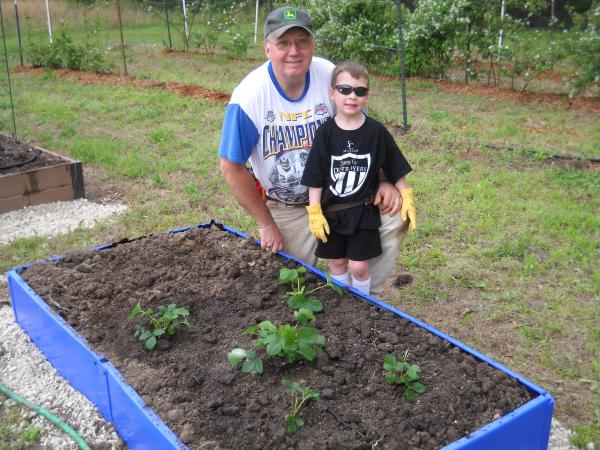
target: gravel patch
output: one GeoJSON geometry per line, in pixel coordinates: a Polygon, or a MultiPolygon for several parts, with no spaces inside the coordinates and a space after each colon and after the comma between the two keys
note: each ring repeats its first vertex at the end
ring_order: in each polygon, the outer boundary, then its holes
{"type": "Polygon", "coordinates": [[[97,222],[105,220],[116,214],[126,211],[126,206],[122,204],[102,204],[91,202],[85,199],[77,199],[79,200],[56,202],[32,206],[0,214],[0,244],[7,244],[18,238],[37,236],[54,236],[71,232],[79,227],[87,228],[94,226],[97,222]]]}
{"type": "MultiPolygon", "coordinates": [[[[14,320],[13,311],[8,303],[6,282],[2,281],[0,296],[0,383],[22,397],[47,409],[75,429],[92,448],[99,449],[113,450],[126,448],[111,424],[102,417],[97,408],[60,376],[14,320]]],[[[48,449],[57,449],[74,450],[80,447],[62,431],[45,419],[29,410],[25,409],[25,416],[31,419],[31,424],[41,430],[41,438],[40,447],[48,449]]],[[[15,403],[0,394],[0,402],[15,403]]]]}

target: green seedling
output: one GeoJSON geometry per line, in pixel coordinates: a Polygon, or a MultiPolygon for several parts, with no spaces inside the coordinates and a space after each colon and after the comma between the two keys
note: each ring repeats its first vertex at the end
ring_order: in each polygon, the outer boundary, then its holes
{"type": "Polygon", "coordinates": [[[179,307],[175,304],[170,304],[167,306],[160,306],[156,315],[151,307],[143,310],[139,301],[128,317],[129,321],[139,316],[144,317],[150,324],[152,328],[148,329],[140,324],[135,324],[135,331],[134,335],[144,342],[146,347],[151,350],[155,348],[158,338],[165,335],[173,335],[180,325],[190,326],[187,319],[189,312],[185,307],[179,307]]]}
{"type": "Polygon", "coordinates": [[[305,359],[311,361],[316,357],[320,348],[325,342],[325,338],[321,335],[319,335],[315,327],[299,324],[295,326],[288,324],[281,325],[268,321],[264,321],[254,326],[248,327],[243,333],[249,335],[256,334],[259,336],[255,341],[256,345],[265,349],[269,356],[276,356],[285,357],[289,363],[293,363],[300,359],[305,359]]]}
{"type": "Polygon", "coordinates": [[[289,432],[295,433],[299,427],[304,426],[304,421],[299,415],[300,410],[309,399],[314,399],[317,404],[320,403],[320,394],[314,390],[309,388],[304,388],[297,382],[284,379],[282,383],[291,394],[292,406],[291,414],[285,415],[285,422],[287,423],[289,432]]]}
{"type": "Polygon", "coordinates": [[[315,297],[310,294],[325,287],[330,287],[339,295],[343,295],[343,290],[332,282],[330,275],[326,273],[327,279],[327,283],[307,291],[306,292],[305,279],[301,274],[306,273],[306,268],[302,266],[296,269],[280,268],[279,283],[283,285],[287,284],[291,285],[291,290],[284,295],[288,305],[295,310],[294,314],[297,320],[303,325],[308,320],[315,320],[314,313],[322,311],[323,307],[322,303],[315,297]]]}
{"type": "MultiPolygon", "coordinates": [[[[243,331],[245,335],[258,335],[254,342],[257,347],[265,349],[268,356],[275,356],[284,357],[290,364],[302,359],[313,361],[318,352],[325,342],[325,338],[317,332],[316,328],[299,323],[294,326],[287,324],[281,325],[268,321],[264,321],[243,331]]],[[[263,363],[256,351],[250,351],[240,348],[235,348],[228,355],[228,361],[233,366],[238,366],[243,360],[242,369],[243,373],[258,374],[263,373],[263,363]]]]}
{"type": "Polygon", "coordinates": [[[384,364],[383,366],[386,371],[385,380],[388,384],[395,384],[404,385],[404,391],[408,400],[413,401],[415,398],[415,393],[421,394],[425,392],[425,386],[419,382],[421,369],[419,365],[407,362],[407,352],[406,352],[402,361],[398,361],[395,356],[389,354],[384,357],[384,364]]]}
{"type": "Polygon", "coordinates": [[[231,366],[236,366],[243,361],[242,368],[242,372],[246,373],[255,374],[259,374],[263,372],[263,363],[255,351],[247,351],[241,348],[234,348],[228,355],[228,360],[231,366]]]}

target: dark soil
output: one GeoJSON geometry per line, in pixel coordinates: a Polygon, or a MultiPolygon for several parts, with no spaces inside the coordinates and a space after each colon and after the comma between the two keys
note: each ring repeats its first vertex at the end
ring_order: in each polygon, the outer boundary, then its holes
{"type": "MultiPolygon", "coordinates": [[[[345,449],[349,448],[436,449],[455,441],[525,403],[536,395],[508,376],[398,316],[349,294],[340,297],[327,287],[316,293],[325,306],[317,316],[317,326],[326,338],[326,345],[315,361],[289,364],[279,359],[266,359],[263,375],[248,375],[228,365],[227,353],[235,347],[253,348],[252,337],[241,334],[245,328],[264,320],[293,323],[292,311],[281,299],[287,288],[278,284],[280,267],[296,267],[295,263],[262,251],[254,242],[215,228],[192,228],[186,232],[154,235],[114,246],[94,253],[73,253],[54,263],[36,263],[22,273],[23,278],[87,340],[96,352],[106,355],[151,408],[192,448],[237,449],[345,449]],[[160,341],[154,351],[149,351],[133,334],[134,324],[126,318],[139,300],[145,308],[174,303],[189,309],[192,327],[160,341]],[[384,383],[383,358],[390,353],[400,357],[408,351],[408,361],[419,364],[427,391],[412,402],[407,400],[401,387],[384,383]],[[301,413],[306,424],[295,434],[288,432],[284,419],[290,408],[290,398],[281,383],[282,379],[296,380],[321,393],[321,404],[308,403],[301,413]]],[[[311,273],[306,277],[308,288],[324,283],[311,273]]]]}
{"type": "Polygon", "coordinates": [[[45,167],[60,164],[65,162],[65,160],[44,152],[41,152],[30,144],[17,142],[13,138],[0,134],[0,175],[23,172],[31,169],[45,167]]]}

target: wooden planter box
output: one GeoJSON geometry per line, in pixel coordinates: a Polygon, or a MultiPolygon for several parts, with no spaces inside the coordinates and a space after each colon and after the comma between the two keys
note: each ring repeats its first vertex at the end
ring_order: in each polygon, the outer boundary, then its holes
{"type": "Polygon", "coordinates": [[[0,175],[0,213],[4,213],[9,211],[27,206],[59,201],[71,200],[85,197],[82,163],[39,147],[34,147],[41,155],[45,154],[55,159],[59,159],[65,162],[50,166],[34,168],[19,172],[0,175]]]}

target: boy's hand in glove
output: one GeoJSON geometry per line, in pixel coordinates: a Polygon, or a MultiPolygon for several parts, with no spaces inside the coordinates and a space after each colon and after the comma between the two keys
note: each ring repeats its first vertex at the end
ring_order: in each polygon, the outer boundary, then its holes
{"type": "Polygon", "coordinates": [[[315,237],[323,242],[327,242],[326,234],[330,234],[330,230],[327,221],[322,212],[321,204],[314,204],[306,207],[309,217],[309,228],[311,232],[315,237]]]}
{"type": "Polygon", "coordinates": [[[406,188],[399,191],[402,197],[402,204],[400,214],[403,222],[408,222],[408,230],[416,230],[416,207],[414,201],[413,188],[406,188]]]}

